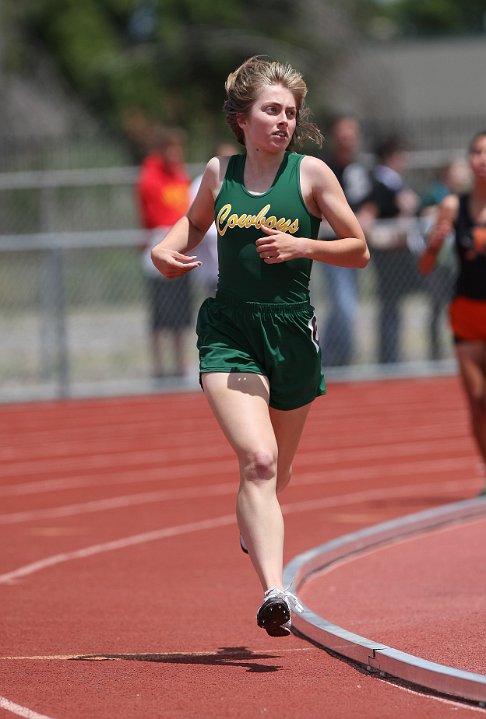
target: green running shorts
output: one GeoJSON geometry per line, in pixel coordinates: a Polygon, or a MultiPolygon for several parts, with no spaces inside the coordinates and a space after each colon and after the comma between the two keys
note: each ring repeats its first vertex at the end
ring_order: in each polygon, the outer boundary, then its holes
{"type": "Polygon", "coordinates": [[[284,304],[249,302],[219,296],[205,299],[199,310],[196,327],[200,374],[213,372],[236,373],[253,373],[266,376],[269,380],[270,392],[269,404],[273,409],[288,410],[298,408],[326,393],[321,354],[318,341],[316,320],[313,307],[307,302],[284,304]]]}

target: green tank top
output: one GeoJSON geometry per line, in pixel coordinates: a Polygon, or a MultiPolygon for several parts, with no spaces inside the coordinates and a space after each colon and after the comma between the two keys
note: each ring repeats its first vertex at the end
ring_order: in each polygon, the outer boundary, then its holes
{"type": "Polygon", "coordinates": [[[301,258],[272,265],[266,264],[256,252],[255,241],[263,236],[262,224],[286,232],[295,237],[317,238],[320,223],[320,219],[309,212],[305,206],[300,189],[300,164],[304,155],[286,152],[272,185],[264,194],[252,195],[244,186],[244,168],[247,154],[231,156],[221,189],[215,202],[215,220],[218,236],[218,254],[219,268],[218,293],[238,300],[271,303],[289,303],[309,301],[309,288],[312,260],[301,258]]]}

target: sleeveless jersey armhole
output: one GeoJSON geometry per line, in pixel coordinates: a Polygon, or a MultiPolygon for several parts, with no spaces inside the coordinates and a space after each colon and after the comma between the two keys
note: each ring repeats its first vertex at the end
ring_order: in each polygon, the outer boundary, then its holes
{"type": "Polygon", "coordinates": [[[241,156],[240,152],[239,154],[234,155],[230,156],[228,163],[222,183],[219,191],[214,201],[214,207],[225,187],[227,180],[235,176],[235,171],[238,160],[241,156]]]}
{"type": "Polygon", "coordinates": [[[301,184],[301,165],[305,155],[294,153],[296,157],[296,162],[295,166],[298,194],[303,206],[312,218],[320,223],[322,222],[322,218],[313,213],[308,207],[303,196],[301,184]]]}

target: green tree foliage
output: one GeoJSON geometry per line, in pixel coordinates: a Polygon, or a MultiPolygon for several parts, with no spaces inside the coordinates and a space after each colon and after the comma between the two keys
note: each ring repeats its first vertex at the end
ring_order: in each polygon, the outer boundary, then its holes
{"type": "Polygon", "coordinates": [[[180,125],[192,132],[204,129],[214,135],[222,130],[221,107],[223,101],[224,81],[229,71],[250,54],[259,53],[285,56],[287,44],[292,40],[292,21],[296,11],[295,3],[285,0],[267,0],[263,12],[257,0],[82,0],[26,0],[21,19],[29,34],[43,45],[56,60],[69,83],[83,98],[87,105],[114,128],[123,128],[126,122],[142,115],[162,122],[180,125]]]}
{"type": "Polygon", "coordinates": [[[53,59],[72,88],[95,114],[113,130],[137,133],[148,119],[181,126],[187,130],[197,146],[209,147],[226,131],[221,109],[224,98],[224,82],[229,72],[251,54],[261,54],[289,62],[302,71],[309,85],[311,106],[319,118],[332,108],[332,99],[324,97],[320,89],[335,65],[358,45],[371,26],[374,18],[382,18],[395,28],[397,34],[433,34],[480,30],[484,21],[485,0],[371,0],[21,0],[3,0],[9,7],[10,29],[3,34],[7,39],[23,33],[28,45],[40,45],[53,59]]]}
{"type": "Polygon", "coordinates": [[[23,0],[16,10],[18,22],[31,41],[38,43],[53,57],[70,85],[82,98],[86,105],[115,130],[140,127],[143,117],[181,126],[209,145],[226,131],[221,109],[224,98],[224,82],[229,72],[251,54],[262,54],[291,63],[304,73],[311,91],[311,107],[320,115],[328,108],[328,100],[313,89],[319,86],[352,40],[351,14],[373,0],[272,0],[82,0],[23,0]]]}
{"type": "Polygon", "coordinates": [[[390,0],[386,2],[382,0],[375,2],[377,12],[392,21],[397,35],[410,36],[423,36],[434,37],[446,35],[461,35],[472,33],[484,32],[486,28],[486,0],[431,0],[390,0]]]}

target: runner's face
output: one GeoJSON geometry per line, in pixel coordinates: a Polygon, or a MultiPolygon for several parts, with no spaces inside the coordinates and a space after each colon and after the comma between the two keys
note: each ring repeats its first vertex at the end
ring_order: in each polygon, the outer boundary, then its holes
{"type": "Polygon", "coordinates": [[[295,99],[291,91],[280,85],[263,86],[259,92],[255,101],[246,117],[240,120],[240,125],[243,130],[247,147],[253,146],[258,149],[270,152],[277,152],[285,150],[289,144],[296,129],[297,115],[297,109],[295,99]]]}
{"type": "Polygon", "coordinates": [[[482,135],[477,138],[472,147],[469,156],[470,165],[475,177],[479,178],[482,180],[486,180],[486,135],[482,135]]]}

